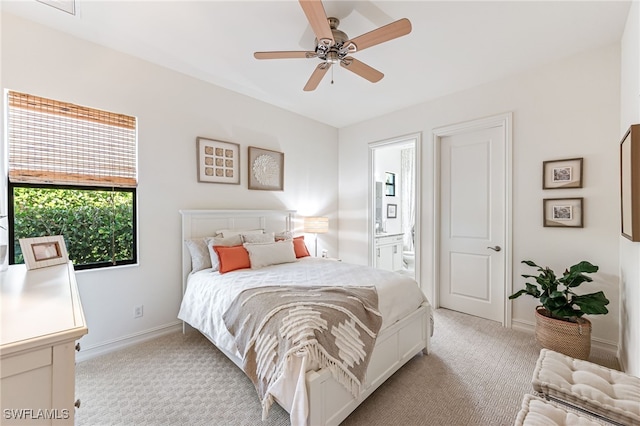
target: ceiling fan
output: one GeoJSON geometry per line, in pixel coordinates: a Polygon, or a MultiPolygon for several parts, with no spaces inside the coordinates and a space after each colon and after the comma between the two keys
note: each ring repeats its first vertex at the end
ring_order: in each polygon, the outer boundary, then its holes
{"type": "Polygon", "coordinates": [[[339,19],[332,17],[327,17],[321,0],[298,0],[316,37],[316,46],[314,51],[280,51],[254,52],[254,58],[259,59],[317,58],[322,61],[318,64],[304,87],[304,91],[311,91],[315,90],[326,73],[332,65],[338,63],[344,68],[374,83],[379,81],[383,78],[384,74],[368,65],[350,56],[356,52],[405,35],[411,33],[411,24],[409,20],[404,18],[359,36],[350,40],[343,31],[338,29],[339,19]]]}

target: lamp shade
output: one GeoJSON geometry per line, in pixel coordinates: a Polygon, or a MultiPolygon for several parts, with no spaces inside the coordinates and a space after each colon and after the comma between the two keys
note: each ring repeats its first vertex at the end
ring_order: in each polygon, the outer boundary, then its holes
{"type": "Polygon", "coordinates": [[[312,233],[316,234],[321,233],[327,233],[329,229],[329,219],[326,217],[304,217],[304,227],[303,231],[306,233],[312,233]]]}

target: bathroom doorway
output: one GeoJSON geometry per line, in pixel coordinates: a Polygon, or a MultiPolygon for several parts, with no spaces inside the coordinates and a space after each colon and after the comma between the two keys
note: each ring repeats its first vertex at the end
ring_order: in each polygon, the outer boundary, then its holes
{"type": "Polygon", "coordinates": [[[369,249],[370,248],[369,264],[374,267],[408,275],[419,281],[419,271],[420,235],[419,228],[420,216],[419,212],[420,200],[420,134],[413,134],[392,139],[369,143],[370,165],[369,249]]]}

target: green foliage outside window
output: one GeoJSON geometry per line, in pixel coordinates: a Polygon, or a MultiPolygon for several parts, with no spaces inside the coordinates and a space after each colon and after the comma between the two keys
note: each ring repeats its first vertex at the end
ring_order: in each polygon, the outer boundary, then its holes
{"type": "Polygon", "coordinates": [[[52,235],[63,235],[69,256],[76,267],[122,264],[135,262],[134,192],[125,190],[97,189],[78,189],[13,186],[14,263],[24,263],[19,243],[19,238],[25,238],[52,235]]]}

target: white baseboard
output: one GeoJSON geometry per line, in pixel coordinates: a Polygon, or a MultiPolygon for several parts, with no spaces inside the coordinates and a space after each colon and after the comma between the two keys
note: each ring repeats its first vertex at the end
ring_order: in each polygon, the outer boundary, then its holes
{"type": "Polygon", "coordinates": [[[81,362],[89,359],[125,348],[129,346],[159,337],[166,334],[182,330],[182,320],[172,323],[147,330],[109,341],[88,347],[81,347],[80,351],[76,353],[76,362],[81,362]]]}
{"type": "MultiPolygon", "coordinates": [[[[610,353],[615,356],[619,359],[618,354],[618,346],[615,342],[609,341],[603,339],[592,337],[591,343],[592,347],[597,348],[606,352],[610,353]]],[[[519,320],[512,320],[512,328],[519,331],[523,331],[531,333],[535,333],[535,323],[519,320]]]]}
{"type": "Polygon", "coordinates": [[[535,324],[531,322],[519,320],[512,320],[511,327],[514,329],[519,331],[523,331],[533,333],[535,332],[535,324]]]}

